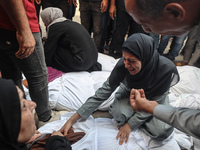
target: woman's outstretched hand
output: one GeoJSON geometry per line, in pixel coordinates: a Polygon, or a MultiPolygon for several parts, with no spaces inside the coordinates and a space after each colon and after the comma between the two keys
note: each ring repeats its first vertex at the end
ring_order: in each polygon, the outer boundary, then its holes
{"type": "Polygon", "coordinates": [[[119,145],[122,145],[125,140],[125,143],[127,143],[129,137],[130,131],[131,133],[131,128],[129,124],[127,123],[125,124],[120,127],[119,126],[119,131],[116,138],[118,140],[119,138],[119,145]]]}
{"type": "Polygon", "coordinates": [[[77,113],[76,113],[72,116],[71,116],[61,129],[59,131],[65,134],[63,135],[66,136],[69,130],[76,121],[82,117],[77,113]]]}

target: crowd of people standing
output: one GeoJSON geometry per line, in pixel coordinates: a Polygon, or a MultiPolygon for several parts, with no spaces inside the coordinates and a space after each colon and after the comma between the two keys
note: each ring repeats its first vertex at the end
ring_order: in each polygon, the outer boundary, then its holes
{"type": "MultiPolygon", "coordinates": [[[[56,7],[60,8],[63,12],[63,17],[72,20],[76,13],[76,11],[80,11],[80,20],[75,19],[74,22],[80,22],[83,26],[89,33],[93,39],[98,51],[98,52],[102,53],[107,54],[115,58],[120,58],[122,55],[121,48],[123,43],[126,38],[135,33],[143,33],[148,35],[152,37],[155,41],[156,47],[158,52],[162,55],[168,58],[172,61],[175,61],[175,58],[180,54],[185,55],[183,60],[178,59],[178,61],[182,61],[180,65],[191,65],[199,67],[198,63],[199,55],[199,51],[198,44],[196,43],[194,38],[191,39],[189,32],[181,36],[176,36],[166,35],[162,36],[153,32],[146,34],[140,25],[136,23],[126,11],[124,1],[122,0],[99,0],[90,1],[90,3],[84,5],[84,1],[71,0],[65,7],[61,7],[65,4],[61,5],[62,1],[59,3],[51,3],[46,0],[40,0],[39,4],[35,2],[35,6],[37,11],[37,15],[39,18],[39,9],[44,9],[48,7],[56,7]],[[92,8],[86,7],[93,4],[99,6],[99,14],[97,18],[97,12],[95,15],[95,10],[89,10],[92,8]],[[193,56],[193,51],[191,53],[191,47],[197,45],[196,51],[193,56]],[[190,58],[191,56],[195,57],[192,63],[188,63],[189,60],[185,60],[190,58]],[[168,49],[167,46],[170,42],[170,48],[168,49]],[[169,53],[164,53],[167,48],[169,53]],[[188,43],[191,43],[188,49],[188,43]],[[87,13],[88,17],[85,17],[87,13]],[[98,1],[99,4],[95,3],[98,1]],[[189,40],[190,42],[185,43],[189,40]]],[[[190,31],[194,33],[196,31],[190,31]]],[[[45,33],[43,35],[47,36],[45,33]]],[[[45,30],[42,31],[46,32],[45,30]]]]}

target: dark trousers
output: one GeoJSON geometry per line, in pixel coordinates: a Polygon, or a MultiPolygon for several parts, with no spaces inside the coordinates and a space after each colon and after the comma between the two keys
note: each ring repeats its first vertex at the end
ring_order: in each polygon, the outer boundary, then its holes
{"type": "Polygon", "coordinates": [[[29,87],[29,91],[31,99],[37,104],[36,111],[40,121],[45,121],[49,119],[51,115],[51,111],[49,105],[48,84],[48,75],[46,65],[45,63],[44,52],[41,40],[40,33],[33,33],[34,39],[35,37],[36,45],[34,51],[29,57],[22,59],[16,58],[14,54],[18,51],[19,47],[16,37],[16,32],[3,29],[0,28],[0,34],[1,32],[0,39],[0,68],[2,75],[3,78],[8,79],[12,79],[18,87],[19,86],[23,91],[22,82],[22,71],[25,76],[28,82],[29,87]]]}
{"type": "Polygon", "coordinates": [[[119,0],[117,1],[116,2],[117,13],[116,28],[113,33],[112,38],[112,39],[109,52],[110,55],[113,55],[113,52],[116,51],[119,55],[120,58],[121,56],[121,50],[124,40],[125,37],[128,31],[128,36],[132,35],[134,33],[144,33],[144,32],[141,26],[136,23],[132,18],[126,11],[125,9],[125,5],[123,0],[119,0]]]}
{"type": "Polygon", "coordinates": [[[92,17],[93,34],[94,41],[99,52],[100,49],[101,39],[101,29],[103,13],[102,14],[100,9],[101,3],[101,1],[94,2],[82,0],[80,0],[80,13],[81,23],[90,34],[90,27],[91,19],[92,17]]]}

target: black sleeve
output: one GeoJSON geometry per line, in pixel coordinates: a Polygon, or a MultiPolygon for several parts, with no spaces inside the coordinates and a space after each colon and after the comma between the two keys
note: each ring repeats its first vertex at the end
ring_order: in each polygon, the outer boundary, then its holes
{"type": "Polygon", "coordinates": [[[45,150],[72,150],[71,145],[67,138],[61,136],[55,135],[56,136],[51,136],[46,142],[45,150]]]}
{"type": "Polygon", "coordinates": [[[44,43],[44,47],[45,59],[47,66],[52,66],[53,59],[56,51],[57,49],[59,39],[63,32],[59,32],[58,29],[59,26],[60,28],[62,27],[58,24],[54,24],[56,25],[53,25],[49,27],[48,36],[46,42],[44,43]]]}

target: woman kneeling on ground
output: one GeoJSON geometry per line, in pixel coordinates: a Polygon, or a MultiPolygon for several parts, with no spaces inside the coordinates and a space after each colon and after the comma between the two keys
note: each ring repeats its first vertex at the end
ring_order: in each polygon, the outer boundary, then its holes
{"type": "Polygon", "coordinates": [[[84,27],[80,24],[67,19],[63,16],[61,9],[52,7],[48,7],[41,12],[41,17],[44,23],[47,28],[47,39],[45,43],[44,44],[45,58],[47,66],[49,66],[64,72],[81,71],[90,71],[101,70],[101,66],[97,61],[98,55],[98,51],[94,42],[89,34],[84,27]]]}
{"type": "MultiPolygon", "coordinates": [[[[139,128],[148,136],[158,141],[162,141],[166,139],[173,135],[173,127],[172,127],[149,114],[142,112],[134,112],[130,104],[130,91],[132,88],[137,89],[144,89],[146,97],[150,100],[156,100],[160,104],[169,105],[168,98],[168,92],[170,87],[176,84],[179,80],[179,75],[176,67],[173,62],[168,59],[164,57],[159,55],[155,49],[154,42],[152,38],[144,34],[132,34],[124,43],[122,47],[122,52],[123,56],[118,62],[107,79],[102,86],[102,87],[97,90],[94,96],[90,97],[78,110],[66,123],[60,130],[65,135],[72,125],[81,117],[87,119],[103,102],[109,98],[109,97],[115,90],[118,86],[118,89],[115,95],[115,99],[113,103],[110,107],[109,111],[117,122],[119,126],[119,131],[116,137],[120,145],[128,141],[129,135],[132,130],[139,128]]],[[[172,149],[172,146],[168,148],[168,149],[172,149]]],[[[177,143],[177,149],[179,149],[177,143]]]]}

